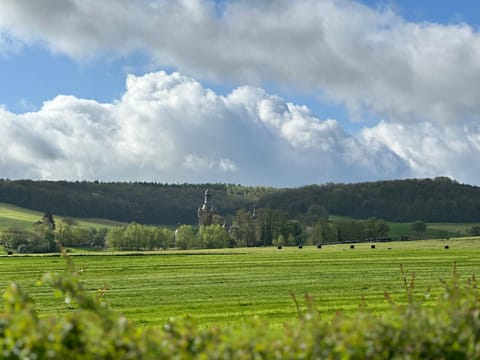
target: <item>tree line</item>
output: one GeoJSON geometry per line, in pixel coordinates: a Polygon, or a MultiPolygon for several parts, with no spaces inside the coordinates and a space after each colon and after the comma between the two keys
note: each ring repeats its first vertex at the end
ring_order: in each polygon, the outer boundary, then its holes
{"type": "Polygon", "coordinates": [[[104,248],[106,244],[105,239],[108,231],[107,228],[86,228],[78,226],[75,220],[70,218],[65,218],[58,222],[55,221],[51,213],[45,213],[42,218],[34,223],[31,228],[25,228],[14,225],[6,227],[0,231],[0,243],[8,253],[47,253],[58,252],[61,247],[82,248],[104,248]]]}
{"type": "Polygon", "coordinates": [[[366,221],[358,221],[348,220],[330,221],[325,217],[319,217],[313,226],[304,226],[297,220],[289,219],[288,214],[282,210],[268,209],[259,209],[253,213],[241,208],[233,218],[230,225],[215,224],[207,226],[180,225],[175,229],[160,226],[144,225],[134,222],[125,226],[108,228],[87,228],[79,226],[74,219],[66,218],[56,222],[51,214],[47,213],[29,229],[12,226],[8,227],[0,232],[0,243],[8,253],[42,253],[55,252],[62,248],[87,248],[143,251],[148,250],[162,250],[174,248],[183,249],[199,249],[273,246],[292,246],[369,240],[387,236],[389,229],[385,221],[378,219],[370,219],[366,221]]]}

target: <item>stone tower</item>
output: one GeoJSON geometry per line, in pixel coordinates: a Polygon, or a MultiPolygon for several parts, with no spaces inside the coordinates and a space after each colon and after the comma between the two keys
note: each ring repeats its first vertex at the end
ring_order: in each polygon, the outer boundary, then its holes
{"type": "Polygon", "coordinates": [[[208,189],[207,188],[204,194],[204,201],[202,205],[198,210],[198,214],[199,226],[205,226],[212,225],[214,219],[214,215],[218,214],[217,213],[215,207],[211,205],[211,200],[210,202],[211,195],[208,189]]]}

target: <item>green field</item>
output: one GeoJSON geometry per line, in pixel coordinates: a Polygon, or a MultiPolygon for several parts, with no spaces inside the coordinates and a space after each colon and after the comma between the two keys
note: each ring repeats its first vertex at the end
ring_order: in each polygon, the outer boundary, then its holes
{"type": "MultiPolygon", "coordinates": [[[[480,274],[480,239],[464,239],[448,240],[449,250],[443,249],[447,242],[431,240],[425,241],[382,243],[371,249],[369,244],[356,244],[354,250],[347,245],[324,246],[321,250],[315,247],[293,248],[232,249],[205,251],[176,252],[172,251],[144,254],[114,254],[102,253],[98,255],[75,256],[75,264],[84,270],[83,277],[86,288],[93,292],[107,285],[109,289],[105,298],[112,306],[140,326],[155,326],[163,324],[169,317],[190,314],[206,325],[238,322],[258,315],[274,327],[295,316],[295,307],[289,293],[293,292],[301,299],[305,293],[314,296],[321,311],[327,317],[339,310],[349,313],[357,310],[363,296],[371,311],[382,311],[389,306],[384,299],[384,291],[391,292],[400,302],[403,298],[402,278],[399,268],[401,263],[408,273],[416,272],[416,286],[420,294],[431,287],[432,299],[440,288],[439,278],[451,278],[454,262],[463,278],[474,273],[480,274]]],[[[11,281],[15,280],[32,295],[36,302],[38,310],[44,315],[68,311],[66,305],[53,297],[51,288],[36,285],[37,280],[47,271],[60,271],[64,266],[64,260],[59,257],[41,257],[1,256],[0,261],[0,287],[4,288],[11,281]]]]}
{"type": "MultiPolygon", "coordinates": [[[[32,228],[33,224],[43,216],[42,212],[27,209],[4,203],[0,203],[0,229],[13,225],[28,229],[32,228]]],[[[101,227],[109,227],[123,225],[122,223],[104,219],[77,219],[79,225],[83,227],[92,227],[96,228],[101,227]]],[[[59,220],[63,218],[60,216],[54,215],[55,220],[59,220]]]]}

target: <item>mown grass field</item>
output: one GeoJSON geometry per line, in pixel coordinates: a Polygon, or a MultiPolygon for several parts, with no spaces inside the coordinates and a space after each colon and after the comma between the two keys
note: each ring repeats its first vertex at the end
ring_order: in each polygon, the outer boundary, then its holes
{"type": "MultiPolygon", "coordinates": [[[[87,289],[93,292],[108,285],[107,301],[116,309],[140,326],[159,326],[172,316],[178,317],[189,313],[204,325],[221,324],[243,321],[254,316],[260,316],[274,327],[279,325],[295,316],[295,306],[289,294],[293,291],[300,300],[305,293],[314,296],[319,309],[327,317],[339,310],[349,313],[356,311],[363,298],[371,311],[380,312],[390,307],[384,298],[384,291],[392,293],[394,298],[401,302],[404,296],[402,277],[399,268],[401,263],[409,274],[416,272],[416,285],[420,296],[430,287],[433,298],[440,288],[439,278],[451,279],[454,262],[463,279],[472,274],[480,274],[480,238],[444,240],[433,240],[376,244],[376,249],[371,249],[369,244],[356,244],[354,250],[348,245],[330,245],[319,249],[315,247],[293,248],[230,249],[206,251],[171,251],[138,255],[101,253],[73,257],[77,268],[84,269],[82,276],[87,289]],[[445,244],[451,248],[444,249],[445,244]]],[[[60,257],[41,257],[1,256],[0,261],[0,288],[5,288],[8,283],[15,280],[32,295],[41,314],[53,314],[70,310],[61,299],[54,299],[52,290],[45,286],[37,286],[37,281],[46,271],[61,271],[64,267],[64,260],[60,257]]]]}

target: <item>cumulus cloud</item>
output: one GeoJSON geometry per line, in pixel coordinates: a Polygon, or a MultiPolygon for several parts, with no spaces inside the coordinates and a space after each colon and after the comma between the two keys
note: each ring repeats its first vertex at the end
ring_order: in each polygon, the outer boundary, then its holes
{"type": "Polygon", "coordinates": [[[46,179],[152,180],[166,182],[181,182],[218,181],[287,186],[334,180],[347,182],[352,171],[359,180],[379,177],[395,177],[408,175],[408,168],[400,157],[380,143],[372,146],[347,134],[334,119],[321,120],[313,116],[308,108],[290,103],[261,89],[245,86],[236,89],[226,96],[221,96],[204,87],[194,79],[175,73],[157,72],[138,77],[129,74],[125,94],[113,103],[103,104],[70,96],[59,96],[45,103],[39,111],[17,115],[0,109],[0,143],[3,150],[0,156],[0,172],[3,177],[28,177],[46,179]]]}
{"type": "Polygon", "coordinates": [[[364,129],[361,135],[365,143],[374,146],[380,144],[387,147],[406,163],[416,177],[428,177],[443,175],[468,183],[479,184],[478,175],[480,171],[480,164],[477,160],[480,156],[480,121],[472,121],[468,126],[455,124],[442,127],[428,122],[417,124],[395,124],[383,122],[372,128],[364,129]]]}
{"type": "Polygon", "coordinates": [[[442,122],[457,122],[469,117],[480,115],[480,102],[478,98],[480,79],[480,35],[471,26],[462,23],[447,25],[407,22],[389,9],[378,10],[348,0],[265,0],[227,1],[219,10],[214,1],[200,0],[159,0],[151,1],[105,0],[101,1],[81,0],[8,0],[0,2],[0,27],[26,42],[40,41],[48,45],[53,51],[65,53],[78,58],[108,52],[123,54],[139,49],[147,51],[158,64],[172,66],[199,79],[230,80],[239,83],[252,83],[271,82],[317,92],[326,98],[345,104],[359,120],[363,111],[375,112],[391,121],[414,122],[419,121],[442,122]]]}

